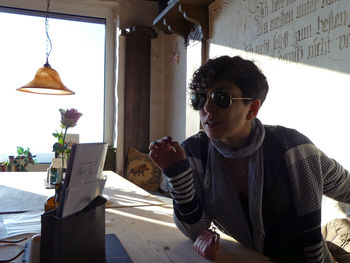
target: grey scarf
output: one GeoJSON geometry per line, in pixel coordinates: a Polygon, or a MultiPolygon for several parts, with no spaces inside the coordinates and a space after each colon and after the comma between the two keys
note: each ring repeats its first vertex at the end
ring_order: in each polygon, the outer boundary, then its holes
{"type": "Polygon", "coordinates": [[[252,123],[252,127],[249,144],[238,150],[234,150],[229,147],[218,140],[212,140],[209,146],[209,150],[206,173],[204,183],[205,190],[206,208],[208,212],[226,232],[242,243],[261,252],[263,251],[265,234],[263,225],[262,212],[263,171],[263,154],[261,146],[264,139],[265,133],[264,127],[257,118],[252,123]],[[241,158],[249,156],[248,186],[249,196],[249,216],[251,221],[252,229],[249,228],[245,218],[237,192],[229,172],[225,166],[223,157],[228,158],[241,158]]]}

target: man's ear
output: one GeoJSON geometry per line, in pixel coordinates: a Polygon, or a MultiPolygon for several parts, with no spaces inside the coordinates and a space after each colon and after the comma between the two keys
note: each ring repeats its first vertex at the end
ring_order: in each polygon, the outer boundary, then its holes
{"type": "Polygon", "coordinates": [[[257,115],[259,111],[261,104],[259,99],[255,99],[257,100],[253,100],[250,105],[250,109],[248,113],[246,118],[248,119],[246,120],[253,120],[257,115]]]}

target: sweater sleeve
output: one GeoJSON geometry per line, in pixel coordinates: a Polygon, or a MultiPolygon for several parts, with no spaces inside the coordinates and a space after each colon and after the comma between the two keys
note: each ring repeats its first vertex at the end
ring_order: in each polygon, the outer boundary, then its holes
{"type": "MultiPolygon", "coordinates": [[[[287,152],[290,166],[294,168],[292,170],[295,175],[299,173],[305,176],[299,177],[304,182],[299,182],[298,184],[301,191],[300,196],[309,196],[304,192],[308,189],[302,187],[311,186],[315,189],[319,189],[320,193],[314,196],[320,197],[324,194],[329,197],[341,202],[350,203],[350,177],[349,172],[345,169],[337,162],[334,159],[330,158],[320,150],[312,144],[306,144],[300,145],[291,149],[287,152]]],[[[310,201],[310,199],[304,201],[310,201]]]]}
{"type": "Polygon", "coordinates": [[[184,235],[194,240],[199,234],[210,226],[211,220],[203,208],[196,193],[196,189],[194,181],[194,177],[198,172],[195,166],[190,164],[189,158],[188,158],[162,171],[169,178],[169,187],[170,193],[173,199],[174,215],[174,221],[179,230],[184,233],[184,235]]]}
{"type": "Polygon", "coordinates": [[[350,203],[350,177],[349,172],[333,159],[327,157],[325,154],[321,153],[321,159],[323,174],[323,190],[324,194],[340,202],[350,203]]]}

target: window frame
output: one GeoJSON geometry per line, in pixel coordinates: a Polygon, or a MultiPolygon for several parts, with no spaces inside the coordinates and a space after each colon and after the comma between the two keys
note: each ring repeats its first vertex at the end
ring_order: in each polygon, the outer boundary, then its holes
{"type": "MultiPolygon", "coordinates": [[[[105,46],[104,63],[105,67],[104,78],[104,92],[103,141],[114,147],[116,144],[116,132],[115,128],[116,112],[116,93],[115,89],[116,77],[116,61],[117,31],[117,22],[112,8],[107,7],[103,7],[91,5],[85,5],[70,3],[50,3],[49,18],[55,18],[82,21],[94,22],[94,18],[99,23],[104,20],[105,27],[105,46]]],[[[46,1],[38,2],[30,1],[30,3],[16,0],[6,1],[0,0],[0,11],[9,13],[39,16],[45,17],[46,5],[46,1]]]]}

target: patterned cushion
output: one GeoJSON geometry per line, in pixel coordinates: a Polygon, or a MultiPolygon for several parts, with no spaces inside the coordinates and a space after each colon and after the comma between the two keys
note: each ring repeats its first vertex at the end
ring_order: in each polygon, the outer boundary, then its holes
{"type": "Polygon", "coordinates": [[[128,152],[126,170],[126,178],[130,181],[144,189],[150,191],[158,191],[160,185],[161,179],[161,170],[153,163],[148,154],[140,152],[136,149],[129,147],[128,152]]]}
{"type": "Polygon", "coordinates": [[[322,229],[322,233],[326,241],[329,250],[336,261],[340,263],[350,262],[350,220],[342,218],[344,219],[335,219],[327,223],[322,229]]]}

